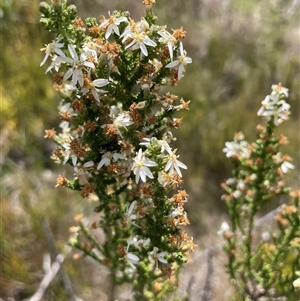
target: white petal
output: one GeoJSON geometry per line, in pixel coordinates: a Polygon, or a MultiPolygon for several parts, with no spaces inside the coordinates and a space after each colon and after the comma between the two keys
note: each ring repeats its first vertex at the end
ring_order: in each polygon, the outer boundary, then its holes
{"type": "Polygon", "coordinates": [[[134,39],[133,41],[128,44],[125,48],[126,49],[127,49],[134,45],[136,42],[134,39]]]}
{"type": "Polygon", "coordinates": [[[171,62],[165,66],[167,68],[171,68],[175,67],[180,63],[178,62],[180,61],[176,60],[172,62],[171,62]]]}
{"type": "Polygon", "coordinates": [[[72,160],[73,166],[75,166],[77,162],[77,158],[78,159],[75,155],[72,155],[72,160]]]}
{"type": "Polygon", "coordinates": [[[109,20],[105,20],[104,22],[100,24],[99,28],[106,26],[109,22],[109,20]]]}
{"type": "Polygon", "coordinates": [[[283,173],[287,173],[289,169],[294,169],[294,165],[290,163],[285,161],[281,166],[282,171],[283,173]]]}
{"type": "Polygon", "coordinates": [[[70,153],[68,152],[64,159],[63,164],[64,166],[66,164],[69,159],[70,155],[70,153]]]}
{"type": "Polygon", "coordinates": [[[143,42],[145,44],[149,46],[150,46],[154,47],[158,45],[148,37],[146,37],[143,42]]]}
{"type": "Polygon", "coordinates": [[[74,64],[74,60],[68,57],[57,57],[56,62],[58,63],[62,62],[67,63],[74,64]]]}
{"type": "Polygon", "coordinates": [[[180,80],[182,76],[183,72],[185,69],[183,65],[179,65],[178,72],[178,79],[180,80]]]}
{"type": "Polygon", "coordinates": [[[181,41],[180,44],[180,52],[181,56],[185,56],[184,55],[183,45],[181,41]]]}
{"type": "Polygon", "coordinates": [[[173,50],[172,43],[168,43],[168,47],[171,61],[173,61],[173,50]]]}
{"type": "Polygon", "coordinates": [[[143,171],[150,179],[153,179],[154,178],[152,173],[149,168],[145,167],[144,166],[143,171]]]}
{"type": "Polygon", "coordinates": [[[187,169],[187,166],[183,163],[182,162],[177,160],[177,164],[180,168],[187,169]]]}
{"type": "Polygon", "coordinates": [[[114,162],[115,162],[120,159],[124,159],[126,158],[122,155],[118,153],[114,153],[113,156],[113,158],[114,162]]]}
{"type": "Polygon", "coordinates": [[[72,76],[73,72],[73,68],[72,68],[68,70],[65,74],[63,78],[64,81],[68,79],[72,76]]]}
{"type": "Polygon", "coordinates": [[[176,171],[180,178],[181,177],[182,179],[182,174],[178,166],[179,165],[174,165],[176,171]]]}
{"type": "Polygon", "coordinates": [[[73,58],[74,61],[78,61],[78,56],[76,52],[75,47],[73,45],[69,44],[68,47],[70,53],[72,58],[73,58]]]}
{"type": "Polygon", "coordinates": [[[120,36],[120,34],[118,26],[114,24],[113,29],[115,33],[119,36],[120,36]]]}
{"type": "Polygon", "coordinates": [[[158,34],[162,37],[166,39],[168,39],[171,35],[169,32],[165,31],[158,31],[158,34]]]}
{"type": "Polygon", "coordinates": [[[136,176],[135,178],[136,184],[139,182],[140,175],[138,171],[137,173],[135,169],[134,172],[136,176]]]}
{"type": "Polygon", "coordinates": [[[86,162],[83,166],[87,168],[90,167],[94,166],[94,162],[93,161],[90,161],[86,162]]]}
{"type": "Polygon", "coordinates": [[[41,66],[45,63],[49,56],[49,52],[48,54],[47,52],[43,60],[40,65],[41,66]]]}
{"type": "Polygon", "coordinates": [[[257,114],[259,116],[261,116],[264,111],[264,110],[265,109],[263,105],[258,111],[257,114]]]}
{"type": "Polygon", "coordinates": [[[94,63],[87,61],[86,62],[85,60],[84,65],[93,69],[95,68],[95,67],[94,63]]]}
{"type": "Polygon", "coordinates": [[[128,254],[127,252],[127,255],[128,259],[132,261],[137,263],[138,261],[139,263],[139,259],[140,260],[138,256],[134,254],[129,252],[128,254]]]}
{"type": "Polygon", "coordinates": [[[146,166],[153,167],[153,166],[157,166],[157,163],[147,158],[146,158],[144,162],[145,167],[146,166]]]}
{"type": "Polygon", "coordinates": [[[128,214],[131,214],[133,210],[135,205],[137,202],[138,201],[133,201],[130,205],[127,211],[128,214]]]}
{"type": "Polygon", "coordinates": [[[96,89],[91,89],[92,94],[98,103],[99,101],[100,103],[100,99],[96,89]]]}
{"type": "Polygon", "coordinates": [[[76,69],[78,76],[77,74],[77,79],[79,83],[79,84],[82,88],[84,84],[84,79],[82,71],[80,69],[76,69]]]}
{"type": "Polygon", "coordinates": [[[223,222],[221,225],[221,230],[225,231],[229,231],[230,229],[230,227],[227,222],[223,222]]]}
{"type": "Polygon", "coordinates": [[[72,78],[72,85],[75,87],[77,83],[78,79],[78,69],[76,69],[73,71],[72,78]]]}
{"type": "Polygon", "coordinates": [[[142,43],[140,43],[139,46],[142,52],[145,56],[148,56],[148,52],[146,46],[142,43]]]}
{"type": "Polygon", "coordinates": [[[127,18],[125,17],[120,17],[116,19],[115,24],[119,25],[121,22],[128,22],[127,18]]]}
{"type": "Polygon", "coordinates": [[[146,181],[146,174],[142,168],[139,173],[142,181],[145,183],[146,181]]]}
{"type": "Polygon", "coordinates": [[[65,53],[59,48],[55,48],[54,51],[55,53],[63,57],[65,57],[65,53]]]}
{"type": "Polygon", "coordinates": [[[105,86],[110,82],[106,79],[97,79],[93,81],[93,84],[97,87],[101,87],[105,86]]]}
{"type": "Polygon", "coordinates": [[[172,161],[168,161],[166,165],[164,170],[167,171],[171,168],[172,164],[172,161]]]}
{"type": "Polygon", "coordinates": [[[110,36],[112,32],[113,28],[113,26],[111,25],[109,25],[106,31],[105,35],[105,39],[108,39],[110,36]]]}

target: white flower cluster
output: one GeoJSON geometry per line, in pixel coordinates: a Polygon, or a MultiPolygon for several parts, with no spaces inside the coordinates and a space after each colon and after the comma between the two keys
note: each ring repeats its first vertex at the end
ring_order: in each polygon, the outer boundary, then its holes
{"type": "Polygon", "coordinates": [[[244,135],[241,133],[237,133],[234,138],[234,141],[225,143],[225,148],[223,148],[223,152],[226,153],[226,157],[230,158],[231,157],[236,157],[244,159],[249,158],[250,154],[249,146],[247,141],[244,140],[244,135]]]}
{"type": "MultiPolygon", "coordinates": [[[[243,133],[239,132],[235,134],[234,141],[225,143],[225,147],[222,152],[226,153],[226,157],[235,159],[239,167],[236,166],[235,177],[230,178],[223,183],[223,187],[226,191],[227,195],[222,197],[227,201],[240,201],[245,203],[251,202],[254,194],[252,188],[255,184],[257,179],[257,171],[264,172],[266,178],[261,187],[267,191],[280,191],[282,181],[272,181],[267,178],[269,177],[268,170],[272,167],[274,172],[279,177],[282,173],[286,173],[295,167],[291,162],[291,158],[276,150],[282,144],[287,144],[286,138],[282,134],[278,140],[274,139],[265,127],[260,125],[257,127],[258,133],[258,138],[255,142],[251,144],[246,141],[243,133]],[[269,152],[272,152],[272,156],[267,156],[269,152]]],[[[273,85],[271,94],[267,96],[262,103],[263,105],[259,111],[259,115],[267,118],[269,123],[273,121],[273,126],[277,126],[279,123],[288,118],[289,111],[288,110],[290,106],[286,103],[285,99],[288,95],[288,90],[280,85],[273,85]],[[276,115],[276,112],[282,113],[276,115]]],[[[248,211],[247,205],[241,209],[248,211]]]]}
{"type": "Polygon", "coordinates": [[[288,120],[288,117],[290,113],[290,106],[285,100],[288,96],[288,89],[284,87],[282,87],[280,83],[279,85],[272,85],[272,90],[271,94],[266,96],[266,97],[262,102],[262,107],[258,110],[257,115],[265,118],[269,121],[272,117],[275,125],[277,126],[283,122],[284,121],[288,120]]]}
{"type": "MultiPolygon", "coordinates": [[[[133,270],[137,269],[136,268],[136,265],[139,263],[140,259],[135,253],[129,251],[130,248],[136,250],[147,249],[150,242],[150,239],[142,239],[137,236],[133,236],[135,237],[129,237],[127,240],[127,245],[125,253],[126,253],[125,258],[133,270]]],[[[168,254],[169,253],[165,251],[161,252],[157,252],[160,250],[156,247],[152,247],[154,248],[148,253],[148,258],[150,263],[157,267],[159,262],[166,264],[169,262],[165,259],[168,254]]]]}
{"type": "MultiPolygon", "coordinates": [[[[128,197],[118,210],[123,214],[120,223],[125,229],[131,229],[124,255],[129,265],[133,268],[140,262],[139,251],[147,247],[148,259],[151,264],[168,264],[165,258],[168,253],[159,245],[152,245],[150,237],[135,234],[147,226],[145,218],[152,221],[162,214],[169,228],[188,224],[186,213],[181,204],[170,204],[167,195],[171,189],[181,184],[182,173],[181,169],[187,169],[186,165],[178,160],[177,149],[173,149],[170,145],[174,140],[170,130],[179,127],[181,120],[172,117],[172,113],[187,108],[189,103],[169,93],[165,95],[158,94],[160,85],[168,83],[176,84],[183,76],[187,64],[191,63],[192,59],[187,57],[182,42],[185,32],[181,29],[175,30],[172,35],[164,27],[148,23],[145,19],[135,22],[125,13],[114,12],[108,19],[103,18],[100,23],[82,31],[85,24],[77,20],[84,38],[79,42],[74,38],[60,36],[42,50],[46,53],[41,65],[45,64],[49,57],[52,61],[46,72],[53,75],[56,89],[60,92],[62,99],[59,109],[61,121],[60,125],[62,132],[57,134],[49,130],[47,136],[54,139],[58,145],[52,157],[56,162],[72,165],[82,198],[97,194],[113,187],[113,191],[128,189],[128,197]],[[165,213],[154,211],[163,196],[169,207],[165,213]],[[160,189],[160,194],[154,195],[160,189]]],[[[194,246],[186,234],[175,238],[178,247],[188,244],[194,246]]],[[[67,186],[68,181],[61,178],[57,186],[67,186]]],[[[187,194],[182,196],[185,203],[187,194]]],[[[73,25],[76,32],[76,21],[73,25]]]]}
{"type": "MultiPolygon", "coordinates": [[[[63,68],[65,71],[62,77],[61,90],[70,95],[73,93],[78,100],[83,96],[90,95],[99,103],[101,102],[101,96],[108,92],[100,89],[114,83],[113,78],[98,78],[94,79],[95,69],[101,58],[103,45],[88,37],[83,44],[81,49],[75,45],[62,43],[62,38],[59,38],[42,49],[46,53],[41,65],[45,63],[50,56],[52,60],[51,66],[47,68],[46,73],[54,70],[58,73],[63,68]]],[[[183,48],[182,42],[178,40],[163,27],[159,28],[155,27],[151,28],[147,21],[144,19],[136,23],[128,17],[111,15],[108,19],[104,19],[98,29],[105,29],[105,39],[108,41],[110,37],[114,34],[120,37],[125,49],[135,50],[139,48],[144,56],[148,56],[149,54],[146,46],[155,48],[158,44],[149,38],[149,34],[157,33],[157,42],[167,46],[171,62],[165,65],[165,68],[178,68],[178,80],[181,78],[187,64],[192,62],[191,58],[186,57],[186,52],[183,48]],[[122,22],[128,24],[121,34],[119,27],[122,22]],[[177,59],[173,60],[175,49],[179,49],[179,55],[177,59]]],[[[98,170],[104,166],[108,167],[112,163],[122,160],[127,161],[126,168],[131,168],[136,177],[136,184],[140,181],[146,182],[146,177],[153,179],[153,175],[149,168],[157,166],[155,162],[146,157],[141,148],[132,159],[126,153],[121,154],[116,151],[110,152],[105,152],[99,162],[88,161],[83,163],[85,155],[79,156],[79,153],[85,153],[84,146],[81,147],[81,151],[77,148],[72,147],[71,143],[83,136],[85,129],[73,136],[70,132],[70,122],[77,114],[72,107],[70,102],[66,103],[64,99],[60,106],[60,113],[62,120],[60,125],[63,130],[60,141],[64,139],[61,150],[64,157],[62,161],[65,165],[71,157],[72,163],[75,167],[88,168],[92,170],[96,165],[98,170]]],[[[134,123],[127,111],[122,111],[122,106],[119,102],[118,110],[113,104],[110,108],[111,123],[101,124],[102,128],[115,131],[119,138],[123,138],[122,133],[126,128],[134,123]]],[[[162,140],[157,143],[163,143],[162,150],[166,149],[167,153],[165,160],[166,163],[164,171],[172,175],[176,172],[181,178],[182,174],[179,168],[187,169],[186,165],[177,160],[176,151],[172,151],[167,141],[162,140]]],[[[149,62],[154,65],[163,65],[156,59],[149,62]]],[[[168,104],[167,110],[172,109],[172,105],[168,104]]],[[[150,138],[144,138],[144,141],[150,141],[150,138]]],[[[147,143],[142,142],[141,145],[147,146],[147,143]]],[[[159,71],[161,67],[156,69],[154,73],[159,71]]],[[[157,116],[162,112],[158,111],[157,116]]]]}

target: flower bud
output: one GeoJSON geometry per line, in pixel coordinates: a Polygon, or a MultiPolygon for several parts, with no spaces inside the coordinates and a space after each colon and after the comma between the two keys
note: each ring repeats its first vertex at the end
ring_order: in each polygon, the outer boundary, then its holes
{"type": "Polygon", "coordinates": [[[41,18],[40,20],[40,24],[47,29],[50,28],[51,20],[48,18],[41,18]]]}
{"type": "Polygon", "coordinates": [[[69,16],[71,19],[76,17],[77,11],[77,9],[75,5],[71,5],[67,7],[67,12],[69,16]]]}
{"type": "Polygon", "coordinates": [[[86,26],[90,27],[95,26],[97,26],[97,22],[96,18],[92,17],[89,17],[85,19],[85,22],[86,26]]]}
{"type": "Polygon", "coordinates": [[[49,17],[51,8],[46,2],[41,2],[39,6],[39,9],[42,14],[46,17],[49,17]]]}
{"type": "Polygon", "coordinates": [[[136,106],[135,108],[138,109],[143,109],[145,107],[146,103],[146,101],[141,101],[143,102],[139,102],[136,106]]]}

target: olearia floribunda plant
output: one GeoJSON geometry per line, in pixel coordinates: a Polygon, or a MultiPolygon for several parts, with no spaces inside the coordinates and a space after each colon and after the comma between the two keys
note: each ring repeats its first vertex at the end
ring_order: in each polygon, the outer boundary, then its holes
{"type": "MultiPolygon", "coordinates": [[[[182,187],[182,170],[188,167],[178,159],[177,149],[172,149],[172,142],[176,140],[171,131],[180,127],[182,119],[173,117],[176,112],[189,108],[189,103],[169,92],[164,94],[161,88],[167,85],[175,86],[183,76],[187,64],[192,62],[183,47],[182,41],[186,34],[182,28],[169,32],[165,26],[156,25],[156,18],[151,11],[154,0],[143,1],[146,7],[146,16],[136,23],[127,12],[115,11],[99,21],[94,18],[80,19],[75,5],[68,5],[66,0],[53,0],[51,5],[40,3],[41,23],[48,31],[56,34],[56,38],[43,49],[45,56],[41,64],[51,61],[45,73],[51,73],[55,82],[54,87],[61,97],[59,112],[61,120],[59,133],[54,129],[46,130],[46,137],[55,140],[57,147],[52,156],[53,160],[64,165],[70,165],[74,171],[74,177],[59,176],[56,186],[64,186],[76,191],[84,198],[97,198],[99,204],[95,209],[100,218],[91,225],[86,225],[82,215],[77,216],[78,225],[72,228],[73,234],[69,243],[83,254],[108,267],[113,285],[131,283],[135,300],[170,300],[167,294],[175,292],[179,268],[187,261],[187,253],[194,249],[193,239],[181,228],[190,224],[183,206],[189,196],[182,187]],[[105,240],[101,245],[92,232],[99,228],[104,230],[105,240]]],[[[113,286],[110,300],[115,300],[113,286]]]]}
{"type": "Polygon", "coordinates": [[[239,294],[238,300],[278,300],[295,301],[299,300],[299,282],[296,278],[300,269],[300,214],[299,205],[300,191],[293,191],[285,185],[283,177],[289,170],[294,169],[289,156],[282,153],[279,149],[288,142],[287,138],[281,134],[277,135],[277,127],[288,119],[290,106],[286,101],[288,94],[288,90],[280,85],[272,85],[272,92],[262,101],[262,105],[258,112],[259,116],[266,120],[266,125],[257,125],[257,138],[255,142],[248,143],[241,132],[236,134],[233,142],[227,142],[223,150],[232,161],[234,165],[232,176],[222,184],[225,193],[222,198],[226,203],[230,219],[230,224],[224,222],[218,234],[225,238],[226,242],[224,248],[228,258],[228,273],[239,294]],[[279,226],[270,233],[265,231],[261,235],[255,227],[255,220],[262,212],[262,207],[279,196],[286,201],[277,210],[275,217],[275,223],[279,226]]]}

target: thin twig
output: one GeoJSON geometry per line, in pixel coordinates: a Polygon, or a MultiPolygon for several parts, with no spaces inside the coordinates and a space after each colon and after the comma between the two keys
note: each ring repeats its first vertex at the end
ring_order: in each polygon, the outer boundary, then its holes
{"type": "Polygon", "coordinates": [[[44,295],[51,282],[52,282],[60,268],[64,260],[64,255],[60,254],[59,253],[56,257],[56,259],[53,263],[41,282],[39,287],[35,294],[27,301],[40,301],[44,295]]]}
{"type": "Polygon", "coordinates": [[[194,275],[190,278],[187,288],[187,300],[185,301],[192,301],[190,298],[190,297],[192,293],[192,287],[195,282],[195,277],[194,275]]]}
{"type": "MultiPolygon", "coordinates": [[[[68,275],[65,270],[63,266],[61,264],[60,271],[60,275],[66,292],[68,296],[71,301],[79,301],[78,297],[75,294],[72,288],[71,282],[68,275]]],[[[49,225],[46,219],[43,219],[42,223],[46,236],[52,255],[53,254],[57,257],[59,253],[56,247],[54,238],[49,225]]]]}
{"type": "Polygon", "coordinates": [[[205,283],[203,288],[202,301],[210,301],[211,299],[212,286],[211,283],[213,272],[213,252],[211,249],[207,254],[207,273],[205,283]]]}

